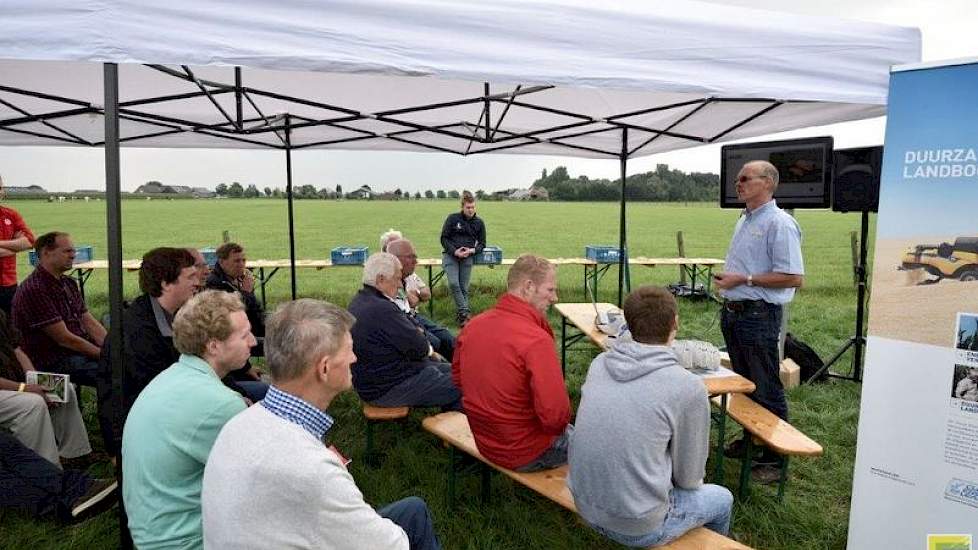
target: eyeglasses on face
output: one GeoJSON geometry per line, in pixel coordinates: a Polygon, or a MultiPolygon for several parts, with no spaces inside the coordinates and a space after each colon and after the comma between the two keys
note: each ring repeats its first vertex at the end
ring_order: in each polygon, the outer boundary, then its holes
{"type": "Polygon", "coordinates": [[[758,176],[756,175],[752,176],[742,175],[737,178],[736,182],[741,183],[745,183],[753,179],[762,179],[765,177],[763,176],[758,176]]]}

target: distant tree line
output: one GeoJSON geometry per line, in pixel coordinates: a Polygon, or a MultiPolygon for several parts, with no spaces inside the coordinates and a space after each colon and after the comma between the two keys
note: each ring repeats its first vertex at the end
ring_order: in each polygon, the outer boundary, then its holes
{"type": "MultiPolygon", "coordinates": [[[[655,171],[628,176],[626,180],[626,199],[632,201],[681,202],[716,201],[719,195],[719,178],[718,174],[693,172],[688,174],[679,170],[670,170],[667,164],[658,164],[655,171]]],[[[545,169],[542,174],[532,185],[543,187],[549,192],[550,200],[567,201],[610,201],[619,200],[621,189],[621,179],[591,179],[583,175],[572,178],[565,167],[560,166],[548,174],[545,169]]]]}

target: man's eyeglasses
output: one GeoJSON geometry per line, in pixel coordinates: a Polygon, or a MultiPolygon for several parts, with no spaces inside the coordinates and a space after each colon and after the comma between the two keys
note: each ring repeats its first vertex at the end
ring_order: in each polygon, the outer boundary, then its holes
{"type": "Polygon", "coordinates": [[[741,183],[746,183],[746,182],[751,180],[752,179],[760,179],[765,177],[763,176],[750,176],[742,175],[737,178],[736,182],[741,183]]]}

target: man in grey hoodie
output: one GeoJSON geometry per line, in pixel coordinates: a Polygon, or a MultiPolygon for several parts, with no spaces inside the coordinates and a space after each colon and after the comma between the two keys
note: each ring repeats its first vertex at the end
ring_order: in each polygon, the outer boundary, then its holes
{"type": "Polygon", "coordinates": [[[700,378],[682,368],[671,348],[679,324],[675,298],[663,288],[644,286],[629,295],[624,304],[624,314],[632,336],[621,338],[592,362],[585,382],[569,451],[570,472],[568,482],[580,515],[598,532],[623,545],[642,547],[665,545],[695,527],[704,526],[724,535],[728,532],[733,496],[725,487],[703,483],[709,446],[710,408],[705,386],[700,378]]]}

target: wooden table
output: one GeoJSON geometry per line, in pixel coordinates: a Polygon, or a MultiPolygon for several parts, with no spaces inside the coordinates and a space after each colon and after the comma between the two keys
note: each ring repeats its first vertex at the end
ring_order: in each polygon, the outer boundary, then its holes
{"type": "MultiPolygon", "coordinates": [[[[615,305],[608,303],[559,303],[554,306],[562,318],[561,335],[561,362],[562,370],[566,370],[566,348],[586,337],[596,346],[606,351],[614,339],[599,330],[595,325],[596,310],[602,312],[620,311],[615,305]],[[568,326],[576,329],[577,333],[568,336],[568,326]]],[[[729,370],[729,359],[724,356],[725,360],[718,372],[700,376],[710,396],[720,396],[720,407],[715,418],[719,433],[716,449],[716,467],[714,477],[715,481],[721,479],[723,468],[723,447],[725,436],[726,415],[728,395],[737,393],[742,394],[752,393],[756,388],[753,382],[729,370]]]]}
{"type": "MultiPolygon", "coordinates": [[[[712,273],[713,267],[722,265],[724,260],[713,258],[686,258],[682,257],[668,258],[657,258],[637,257],[628,259],[628,266],[638,265],[653,268],[660,266],[666,266],[679,267],[690,278],[690,289],[695,290],[698,278],[702,281],[706,295],[711,297],[712,273]]],[[[618,265],[618,262],[598,264],[592,260],[581,259],[586,262],[584,269],[584,281],[585,297],[590,299],[594,302],[598,302],[598,288],[600,280],[612,266],[618,265]],[[591,294],[587,294],[590,282],[591,294]]],[[[631,292],[630,275],[626,269],[625,290],[631,292]]]]}

